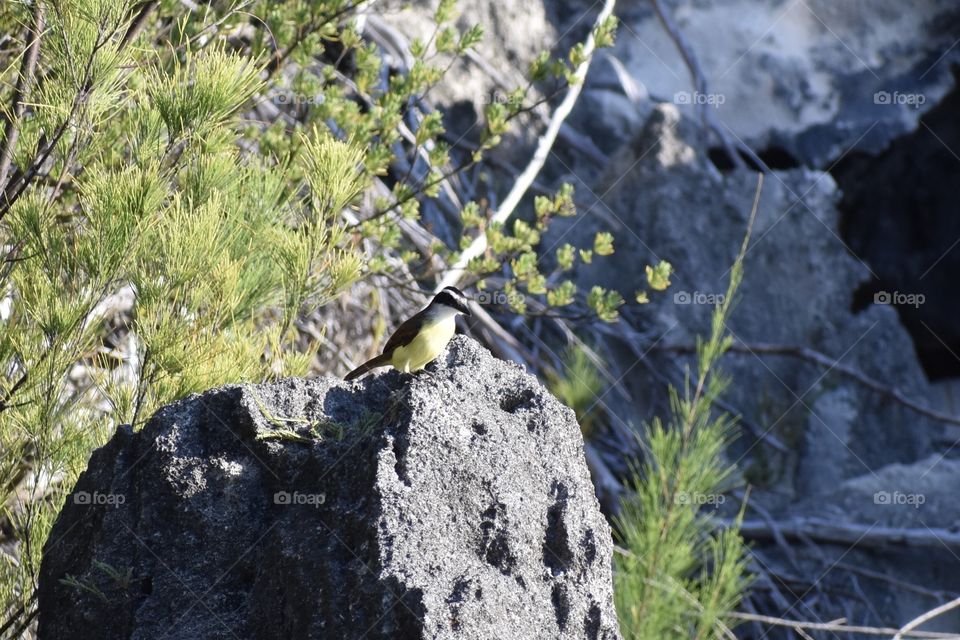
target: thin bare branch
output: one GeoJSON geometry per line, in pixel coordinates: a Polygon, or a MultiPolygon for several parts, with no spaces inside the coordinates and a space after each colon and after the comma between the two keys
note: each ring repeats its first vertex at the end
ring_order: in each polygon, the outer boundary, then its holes
{"type": "Polygon", "coordinates": [[[25,41],[29,43],[23,57],[15,91],[13,96],[12,113],[6,124],[3,150],[0,156],[0,191],[6,186],[7,180],[13,157],[18,142],[20,129],[20,122],[24,115],[28,101],[34,82],[42,38],[46,22],[46,3],[42,0],[35,0],[32,23],[27,32],[25,41]]]}
{"type": "MultiPolygon", "coordinates": [[[[932,619],[960,606],[960,598],[956,598],[933,609],[917,617],[899,629],[894,636],[893,640],[901,640],[905,635],[917,637],[920,632],[912,631],[932,619]]],[[[960,638],[960,635],[954,634],[953,638],[960,638]]]]}
{"type": "MultiPolygon", "coordinates": [[[[662,0],[650,0],[661,23],[678,50],[694,81],[695,91],[704,96],[709,93],[709,87],[704,72],[694,51],[685,38],[662,0]]],[[[732,140],[726,129],[717,120],[715,112],[712,106],[703,102],[698,102],[703,125],[717,137],[729,158],[736,168],[745,168],[745,164],[738,151],[742,151],[762,172],[769,173],[769,167],[746,145],[732,140]]]]}
{"type": "Polygon", "coordinates": [[[137,10],[136,16],[132,20],[120,43],[120,50],[124,48],[141,33],[145,26],[150,13],[159,5],[159,0],[150,0],[141,4],[137,10]]]}
{"type": "MultiPolygon", "coordinates": [[[[760,343],[746,343],[736,340],[728,350],[732,352],[791,356],[816,364],[829,370],[834,370],[922,415],[947,424],[960,425],[960,417],[940,412],[906,396],[903,392],[867,376],[855,368],[838,361],[820,352],[803,346],[760,343]]],[[[695,345],[658,345],[656,350],[686,353],[695,353],[695,345]]]]}
{"type": "MultiPolygon", "coordinates": [[[[939,548],[960,549],[960,533],[942,528],[912,528],[837,522],[839,521],[812,517],[798,517],[777,522],[776,527],[783,538],[795,540],[809,539],[821,543],[870,548],[908,547],[915,548],[939,548]]],[[[775,531],[768,522],[757,520],[746,520],[739,527],[740,534],[746,538],[768,540],[775,539],[775,531]]]]}
{"type": "MultiPolygon", "coordinates": [[[[739,612],[734,612],[726,615],[739,620],[759,622],[767,625],[787,627],[799,632],[803,630],[812,631],[823,631],[881,636],[894,634],[899,631],[894,628],[848,625],[843,620],[824,622],[803,622],[763,615],[739,612]]],[[[934,632],[918,632],[908,633],[904,638],[956,640],[960,639],[960,635],[954,633],[934,632]]]]}
{"type": "MultiPolygon", "coordinates": [[[[490,224],[505,223],[511,216],[533,183],[546,162],[563,124],[575,105],[580,94],[596,48],[595,33],[613,13],[616,0],[606,0],[584,45],[583,60],[577,68],[574,75],[574,82],[570,85],[566,95],[554,112],[546,130],[539,140],[533,158],[518,178],[491,220],[490,224]]],[[[487,234],[480,234],[467,248],[438,284],[436,288],[438,292],[445,287],[455,285],[462,279],[471,260],[483,254],[487,247],[487,234]]]]}

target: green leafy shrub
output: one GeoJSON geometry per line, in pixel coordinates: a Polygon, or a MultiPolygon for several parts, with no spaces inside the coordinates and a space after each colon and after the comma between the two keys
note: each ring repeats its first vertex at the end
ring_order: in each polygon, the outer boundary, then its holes
{"type": "MultiPolygon", "coordinates": [[[[556,308],[578,304],[607,320],[616,320],[620,294],[600,289],[580,298],[568,274],[584,256],[609,254],[614,248],[608,236],[570,253],[552,274],[541,274],[537,254],[544,229],[553,217],[575,214],[572,189],[565,187],[506,225],[492,224],[476,202],[449,211],[451,244],[429,234],[425,244],[412,241],[403,223],[419,223],[424,203],[437,206],[452,177],[479,162],[537,104],[566,87],[585,58],[582,47],[557,60],[544,53],[532,67],[530,84],[511,93],[509,104],[490,104],[477,147],[457,153],[446,140],[441,118],[424,99],[450,66],[483,36],[479,26],[456,29],[454,2],[441,0],[433,38],[410,43],[411,65],[387,70],[379,49],[354,20],[361,5],[344,0],[316,0],[186,3],[164,0],[136,4],[102,0],[38,0],[0,4],[0,32],[12,35],[0,50],[0,111],[4,120],[0,182],[0,538],[0,624],[14,631],[29,623],[40,556],[55,515],[90,455],[123,422],[138,428],[162,404],[219,384],[307,373],[320,343],[297,334],[297,317],[332,300],[357,280],[388,276],[409,286],[429,286],[436,276],[433,258],[449,266],[469,239],[486,233],[489,250],[468,265],[472,282],[498,281],[520,312],[528,299],[556,308]]],[[[614,23],[606,20],[593,33],[601,47],[612,43],[614,23]]]]}

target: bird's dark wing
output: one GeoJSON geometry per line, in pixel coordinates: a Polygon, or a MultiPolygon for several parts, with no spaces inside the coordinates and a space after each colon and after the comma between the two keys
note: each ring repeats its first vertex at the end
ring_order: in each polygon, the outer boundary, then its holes
{"type": "Polygon", "coordinates": [[[383,355],[391,355],[397,348],[410,343],[416,336],[426,310],[422,310],[401,324],[389,338],[382,352],[383,355]]]}

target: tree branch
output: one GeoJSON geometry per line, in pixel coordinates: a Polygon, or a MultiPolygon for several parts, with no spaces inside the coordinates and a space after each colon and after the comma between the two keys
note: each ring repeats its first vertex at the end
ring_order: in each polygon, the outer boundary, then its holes
{"type": "MultiPolygon", "coordinates": [[[[838,633],[845,633],[881,636],[896,634],[899,630],[892,628],[847,625],[843,620],[827,622],[807,622],[790,620],[771,616],[750,613],[732,612],[725,615],[739,620],[746,621],[760,622],[767,625],[787,627],[799,632],[804,630],[811,631],[826,631],[838,633]]],[[[955,633],[939,632],[918,632],[909,633],[904,637],[920,639],[950,639],[955,640],[959,637],[955,633]]]]}
{"type": "Polygon", "coordinates": [[[12,104],[12,113],[5,127],[4,145],[0,161],[0,191],[5,188],[10,168],[19,137],[19,124],[25,112],[28,99],[34,83],[37,62],[39,58],[40,46],[46,21],[45,14],[46,9],[44,0],[35,0],[32,26],[28,29],[26,39],[29,44],[24,54],[12,104]]]}
{"type": "Polygon", "coordinates": [[[122,39],[118,50],[125,48],[142,31],[146,24],[147,19],[155,7],[159,4],[159,0],[150,0],[141,4],[136,16],[131,22],[122,39]]]}
{"type": "MultiPolygon", "coordinates": [[[[809,539],[824,544],[835,544],[850,547],[887,548],[894,546],[916,548],[939,548],[960,549],[960,533],[940,528],[898,528],[878,525],[872,526],[855,523],[846,523],[814,517],[798,517],[776,523],[776,527],[784,538],[795,540],[809,539]]],[[[758,520],[745,520],[739,527],[740,534],[747,539],[772,540],[775,536],[774,528],[769,523],[758,520]]],[[[730,521],[726,522],[732,527],[734,523],[730,521]]]]}
{"type": "MultiPolygon", "coordinates": [[[[580,94],[596,47],[595,32],[612,14],[617,0],[606,0],[585,43],[583,50],[583,60],[576,70],[574,76],[575,82],[569,86],[568,92],[551,117],[549,125],[539,141],[533,157],[516,181],[489,223],[505,223],[513,213],[543,167],[556,140],[563,123],[572,110],[580,94]]],[[[487,249],[487,235],[482,233],[472,242],[442,279],[436,288],[437,293],[446,286],[456,285],[464,276],[471,260],[481,255],[487,249]]]]}
{"type": "Polygon", "coordinates": [[[917,617],[902,627],[895,634],[893,640],[901,640],[905,634],[916,636],[920,632],[913,632],[912,630],[926,622],[955,608],[960,607],[960,598],[956,598],[925,613],[917,617]]]}
{"type": "MultiPolygon", "coordinates": [[[[702,95],[709,94],[709,89],[705,74],[694,51],[685,38],[664,4],[662,0],[650,0],[661,23],[678,50],[694,81],[695,91],[702,95]]],[[[769,168],[747,145],[734,143],[725,129],[717,120],[712,106],[705,103],[700,103],[700,110],[703,126],[716,135],[729,158],[736,168],[745,168],[745,164],[736,149],[743,151],[757,167],[765,173],[769,173],[769,168]]]]}
{"type": "MultiPolygon", "coordinates": [[[[858,370],[833,359],[818,351],[801,346],[758,343],[745,343],[737,341],[730,346],[729,351],[743,353],[780,355],[796,357],[813,363],[830,370],[835,370],[865,386],[892,399],[910,409],[920,414],[941,422],[960,426],[960,417],[950,415],[928,407],[908,397],[898,390],[867,376],[858,370]]],[[[694,345],[658,345],[655,349],[663,351],[688,352],[692,353],[696,351],[694,345]]]]}

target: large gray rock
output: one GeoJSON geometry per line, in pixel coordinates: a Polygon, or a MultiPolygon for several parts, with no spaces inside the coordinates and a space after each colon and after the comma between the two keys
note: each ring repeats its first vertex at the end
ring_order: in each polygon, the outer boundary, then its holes
{"type": "MultiPolygon", "coordinates": [[[[621,61],[628,75],[656,100],[674,102],[686,117],[695,117],[697,102],[709,105],[720,125],[756,149],[769,149],[768,161],[781,167],[794,164],[824,168],[853,148],[875,153],[883,149],[893,138],[918,128],[918,118],[936,105],[954,83],[949,69],[960,57],[955,45],[960,9],[954,0],[918,0],[907,7],[897,0],[872,0],[868,2],[835,2],[831,0],[699,0],[693,2],[663,1],[700,64],[711,93],[698,97],[683,58],[648,2],[618,7],[622,23],[612,55],[621,61]]],[[[611,66],[600,63],[586,90],[600,97],[599,104],[575,117],[604,126],[597,113],[615,114],[617,125],[626,98],[608,90],[620,84],[611,66]]],[[[563,0],[571,9],[556,27],[561,34],[591,5],[584,0],[563,0]]],[[[612,137],[620,139],[623,129],[611,131],[612,137]]]]}
{"type": "MultiPolygon", "coordinates": [[[[775,488],[778,496],[811,496],[834,489],[839,482],[891,463],[909,463],[935,452],[945,427],[889,399],[844,373],[852,369],[929,405],[931,391],[914,354],[909,337],[890,305],[874,305],[858,313],[853,311],[853,291],[871,277],[869,268],[848,251],[837,231],[837,189],[829,173],[796,170],[767,175],[737,303],[727,328],[738,342],[753,350],[731,351],[720,367],[734,379],[724,398],[745,425],[777,437],[788,452],[743,438],[733,455],[758,486],[775,488]],[[764,353],[769,346],[811,349],[840,364],[827,368],[792,355],[764,353]]],[[[612,225],[595,215],[572,221],[582,238],[608,229],[616,235],[616,253],[581,270],[583,286],[598,281],[626,293],[647,288],[642,267],[664,258],[676,267],[670,290],[651,294],[651,304],[626,307],[625,319],[646,333],[643,361],[622,331],[613,332],[608,342],[614,364],[628,374],[623,381],[629,401],[612,394],[604,401],[625,423],[667,412],[664,378],[681,385],[683,356],[709,328],[713,306],[726,292],[730,268],[745,234],[757,178],[749,172],[722,174],[712,168],[690,125],[671,104],[657,107],[645,132],[622,150],[594,191],[605,196],[596,209],[607,212],[612,225]]],[[[566,229],[557,224],[551,234],[561,235],[566,229]]]]}
{"type": "MultiPolygon", "coordinates": [[[[908,334],[891,305],[873,304],[861,310],[853,305],[857,288],[872,279],[870,268],[845,246],[838,229],[838,191],[830,174],[811,170],[793,170],[767,174],[737,303],[726,327],[739,344],[720,361],[720,369],[732,379],[723,396],[726,409],[739,416],[742,435],[727,452],[752,486],[747,517],[759,518],[753,506],[780,522],[815,516],[849,528],[899,527],[956,529],[957,508],[951,492],[960,477],[954,442],[945,426],[862,383],[863,376],[930,407],[934,395],[918,362],[908,334]],[[881,496],[925,496],[920,507],[882,504],[881,496]],[[825,355],[828,367],[797,356],[812,351],[825,355]]],[[[615,233],[616,253],[579,271],[582,287],[597,281],[628,294],[646,287],[643,265],[666,259],[677,269],[665,293],[652,292],[650,304],[625,306],[623,322],[599,344],[625,393],[605,395],[602,403],[620,425],[668,414],[664,382],[683,387],[684,366],[697,367],[689,353],[698,337],[708,333],[714,305],[726,291],[731,265],[743,240],[757,180],[749,171],[719,173],[707,159],[693,125],[670,104],[656,107],[643,133],[625,146],[593,189],[603,199],[595,207],[606,216],[590,215],[555,224],[545,242],[550,247],[573,224],[580,239],[604,229],[615,233]]],[[[908,582],[933,591],[956,589],[954,551],[942,545],[880,551],[863,543],[836,545],[812,532],[816,558],[792,562],[767,536],[753,548],[766,572],[795,576],[808,585],[828,584],[837,591],[784,592],[788,606],[759,588],[750,596],[757,610],[780,616],[796,599],[798,617],[825,619],[847,616],[852,622],[884,626],[901,625],[938,603],[882,576],[902,578],[909,564],[908,582]],[[872,572],[866,600],[884,613],[874,618],[859,599],[836,596],[859,577],[830,565],[840,559],[872,572]]],[[[793,555],[811,552],[804,542],[793,555]]]]}
{"type": "Polygon", "coordinates": [[[585,463],[581,436],[573,414],[517,365],[499,361],[470,339],[458,337],[437,364],[415,377],[391,371],[350,385],[330,378],[218,389],[163,407],[138,434],[123,428],[93,456],[52,531],[41,568],[39,637],[44,639],[385,638],[619,639],[612,598],[610,529],[600,513],[585,463]],[[298,433],[309,440],[272,439],[280,430],[298,433]]]}

